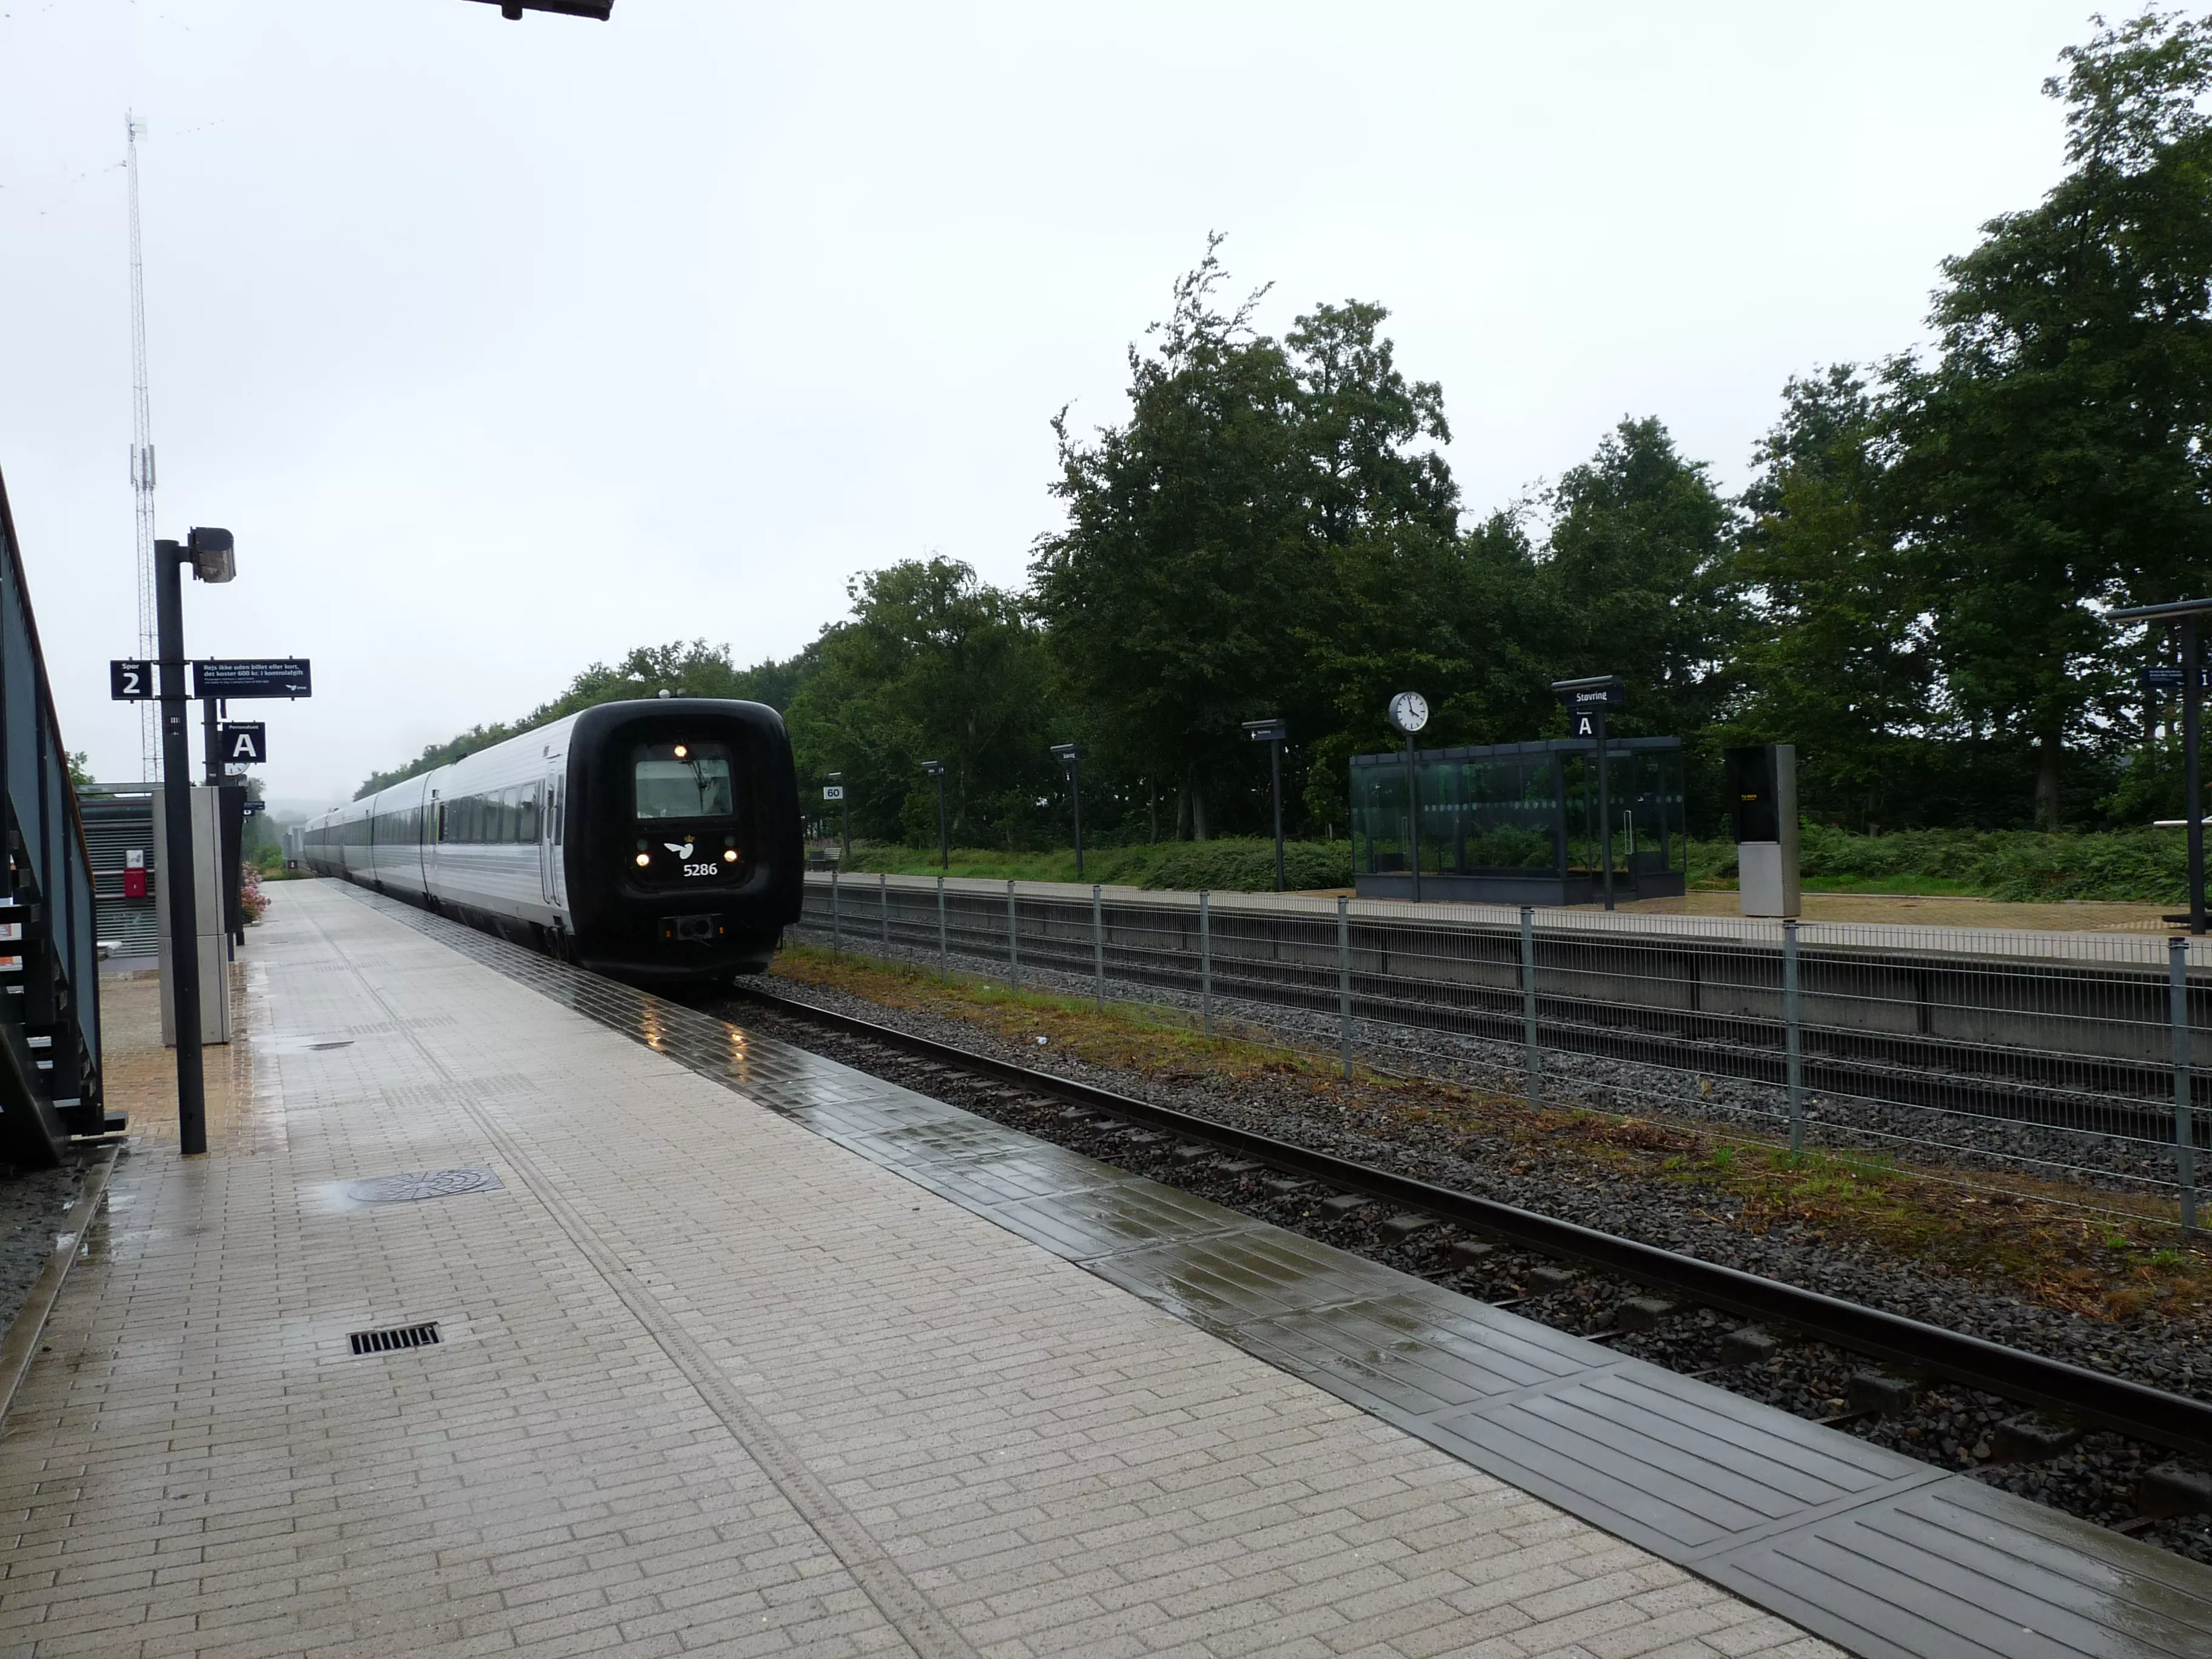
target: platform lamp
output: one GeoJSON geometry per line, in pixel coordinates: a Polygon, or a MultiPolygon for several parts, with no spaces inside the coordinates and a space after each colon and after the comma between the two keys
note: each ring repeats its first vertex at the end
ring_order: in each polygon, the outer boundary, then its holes
{"type": "Polygon", "coordinates": [[[1267,743],[1270,749],[1271,788],[1275,854],[1275,890],[1279,893],[1285,890],[1285,854],[1282,810],[1280,764],[1283,745],[1288,738],[1286,723],[1276,719],[1242,722],[1250,741],[1267,743]]]}
{"type": "Polygon", "coordinates": [[[1051,751],[1060,762],[1069,778],[1072,794],[1073,820],[1077,878],[1079,882],[1084,877],[1084,848],[1081,830],[1079,769],[1084,752],[1082,745],[1075,742],[1052,745],[1051,751]]]}
{"type": "Polygon", "coordinates": [[[940,760],[928,760],[920,763],[921,769],[934,779],[936,784],[938,825],[939,832],[940,858],[940,871],[949,870],[949,845],[948,842],[945,798],[945,766],[940,760]]]}
{"type": "Polygon", "coordinates": [[[191,528],[185,541],[156,540],[155,551],[163,767],[162,795],[167,866],[161,874],[169,904],[171,997],[176,1036],[179,1145],[184,1155],[203,1155],[207,1150],[201,1027],[198,911],[194,866],[188,731],[189,671],[183,640],[181,568],[189,562],[197,580],[211,584],[229,583],[235,576],[234,538],[227,529],[191,528]]]}

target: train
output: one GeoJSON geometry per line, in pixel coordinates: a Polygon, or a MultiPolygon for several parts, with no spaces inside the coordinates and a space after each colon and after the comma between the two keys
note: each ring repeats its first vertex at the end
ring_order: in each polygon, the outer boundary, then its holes
{"type": "Polygon", "coordinates": [[[803,905],[803,845],[793,751],[781,716],[757,702],[665,696],[599,705],[520,734],[308,820],[301,836],[301,861],[310,871],[360,884],[594,970],[635,982],[715,981],[763,970],[803,905]]]}

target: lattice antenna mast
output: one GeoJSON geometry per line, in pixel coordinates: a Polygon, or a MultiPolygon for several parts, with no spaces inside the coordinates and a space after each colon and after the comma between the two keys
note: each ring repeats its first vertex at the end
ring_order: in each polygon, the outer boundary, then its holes
{"type": "MultiPolygon", "coordinates": [[[[155,602],[155,459],[151,437],[137,143],[146,131],[145,124],[126,115],[126,143],[132,360],[134,387],[134,436],[131,454],[131,477],[136,505],[136,553],[137,600],[137,656],[149,661],[159,656],[155,602]]],[[[139,704],[142,726],[142,778],[151,781],[161,777],[157,703],[149,700],[139,704]]]]}

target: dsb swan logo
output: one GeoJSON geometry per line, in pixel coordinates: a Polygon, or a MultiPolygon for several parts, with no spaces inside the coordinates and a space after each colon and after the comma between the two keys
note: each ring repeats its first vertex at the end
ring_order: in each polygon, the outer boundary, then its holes
{"type": "Polygon", "coordinates": [[[688,860],[692,857],[695,846],[693,842],[688,840],[681,843],[664,842],[664,846],[680,860],[688,860]]]}

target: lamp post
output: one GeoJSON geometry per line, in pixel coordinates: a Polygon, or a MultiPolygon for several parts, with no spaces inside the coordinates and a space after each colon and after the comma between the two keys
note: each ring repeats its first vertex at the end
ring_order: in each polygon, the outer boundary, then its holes
{"type": "Polygon", "coordinates": [[[2199,617],[2212,611],[2212,599],[2117,610],[2108,614],[2112,620],[2167,620],[2178,624],[2182,663],[2176,669],[2147,669],[2141,679],[2146,690],[2176,685],[2182,694],[2185,793],[2183,826],[2187,835],[2189,909],[2187,915],[2164,918],[2170,922],[2185,922],[2191,934],[2202,936],[2207,931],[2204,851],[2204,809],[2200,751],[2204,670],[2199,638],[2199,617]]]}
{"type": "Polygon", "coordinates": [[[1084,852],[1080,817],[1079,766],[1084,751],[1080,744],[1069,743],[1053,745],[1050,751],[1060,761],[1069,777],[1072,794],[1073,830],[1077,877],[1079,881],[1084,877],[1084,852]]]}
{"type": "Polygon", "coordinates": [[[1552,688],[1568,712],[1574,737],[1595,738],[1601,852],[1603,907],[1607,912],[1614,909],[1614,887],[1610,817],[1607,711],[1625,703],[1625,682],[1617,675],[1598,675],[1552,683],[1552,688]]]}
{"type": "Polygon", "coordinates": [[[1279,720],[1270,719],[1242,723],[1250,740],[1269,744],[1271,772],[1271,790],[1275,851],[1275,891],[1285,891],[1285,882],[1280,769],[1281,749],[1287,738],[1287,726],[1279,720]]]}
{"type": "Polygon", "coordinates": [[[1429,709],[1424,696],[1418,692],[1407,691],[1395,695],[1389,706],[1388,716],[1393,726],[1405,735],[1407,746],[1406,770],[1408,806],[1408,848],[1413,901],[1419,903],[1421,896],[1421,873],[1419,850],[1419,807],[1414,736],[1428,723],[1429,709]]]}
{"type": "Polygon", "coordinates": [[[180,568],[189,562],[198,580],[227,583],[235,577],[234,541],[228,530],[196,527],[184,542],[156,540],[155,566],[163,767],[162,787],[167,866],[161,874],[169,905],[172,1009],[175,1024],[180,1152],[187,1155],[204,1154],[207,1149],[201,1027],[198,911],[194,866],[188,725],[188,666],[184,653],[180,568]]]}
{"type": "Polygon", "coordinates": [[[825,775],[828,781],[822,790],[824,804],[834,801],[839,804],[841,811],[841,853],[840,864],[849,861],[849,806],[847,802],[842,772],[831,772],[825,775]]]}
{"type": "Polygon", "coordinates": [[[942,761],[928,760],[920,763],[921,769],[935,780],[937,794],[937,811],[940,848],[940,870],[949,870],[949,848],[947,831],[945,785],[945,768],[942,761]]]}

